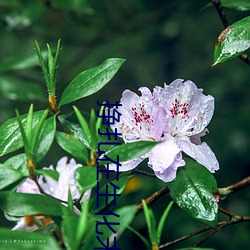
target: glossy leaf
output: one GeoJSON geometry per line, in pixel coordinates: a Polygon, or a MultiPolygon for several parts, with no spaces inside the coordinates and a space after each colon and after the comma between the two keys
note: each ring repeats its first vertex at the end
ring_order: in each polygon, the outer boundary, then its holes
{"type": "Polygon", "coordinates": [[[12,77],[1,76],[0,79],[0,93],[7,98],[11,100],[28,102],[29,101],[41,101],[41,102],[46,100],[42,86],[38,84],[28,82],[12,77]]]}
{"type": "Polygon", "coordinates": [[[74,113],[69,113],[71,114],[63,115],[58,116],[59,119],[66,131],[73,136],[77,138],[88,148],[90,148],[90,146],[87,139],[85,137],[81,127],[74,113]]]}
{"type": "Polygon", "coordinates": [[[59,177],[59,173],[55,170],[49,169],[40,169],[36,170],[36,172],[37,174],[45,176],[50,178],[56,181],[58,181],[59,177]]]}
{"type": "MultiPolygon", "coordinates": [[[[94,167],[79,167],[81,168],[77,168],[75,176],[76,183],[79,191],[81,194],[88,190],[89,189],[95,187],[97,184],[97,169],[94,167]]],[[[99,180],[101,180],[101,175],[99,175],[99,180]]]]}
{"type": "Polygon", "coordinates": [[[212,227],[216,227],[217,223],[218,205],[213,195],[215,193],[218,191],[217,185],[216,181],[213,176],[206,168],[194,161],[186,158],[186,167],[179,168],[176,179],[168,184],[169,186],[171,196],[178,205],[182,209],[198,220],[199,220],[212,227]]]}
{"type": "MultiPolygon", "coordinates": [[[[75,113],[68,113],[70,114],[62,115],[58,116],[59,119],[66,131],[74,136],[80,140],[86,147],[90,149],[90,145],[89,140],[90,139],[86,138],[85,133],[83,133],[81,126],[80,126],[77,118],[76,117],[75,113]]],[[[100,148],[106,152],[116,147],[117,146],[111,143],[113,142],[123,142],[121,138],[118,137],[116,141],[112,136],[110,141],[106,135],[98,135],[98,143],[108,142],[112,144],[104,145],[103,144],[100,148]]],[[[85,112],[81,112],[84,117],[85,120],[90,120],[90,116],[89,114],[85,112]]],[[[105,125],[101,125],[101,129],[100,127],[101,132],[107,132],[106,130],[107,126],[105,125]]],[[[111,131],[110,127],[109,130],[111,131]]]]}
{"type": "Polygon", "coordinates": [[[167,218],[171,208],[173,204],[173,201],[171,201],[166,208],[163,214],[162,215],[157,228],[157,244],[160,244],[160,240],[161,238],[162,232],[166,219],[167,218]]]}
{"type": "Polygon", "coordinates": [[[151,209],[149,209],[145,201],[143,200],[142,199],[143,209],[144,213],[148,229],[148,231],[151,243],[153,245],[159,243],[157,242],[157,238],[156,221],[153,212],[151,209]]]}
{"type": "MultiPolygon", "coordinates": [[[[119,162],[121,162],[131,160],[139,157],[144,155],[149,152],[152,148],[158,144],[158,142],[150,141],[135,141],[137,142],[133,142],[121,145],[116,147],[107,153],[105,155],[111,159],[116,160],[117,158],[118,155],[119,157],[119,162]]],[[[99,163],[103,165],[106,163],[106,162],[104,161],[99,163]]]]}
{"type": "Polygon", "coordinates": [[[91,139],[92,139],[90,131],[89,126],[86,120],[77,107],[73,106],[75,112],[78,120],[81,126],[84,137],[85,137],[88,144],[89,145],[91,145],[91,139]]]}
{"type": "Polygon", "coordinates": [[[88,164],[88,153],[85,145],[81,142],[75,137],[74,136],[67,133],[61,132],[56,132],[56,139],[61,148],[62,148],[67,152],[71,154],[71,155],[82,163],[84,164],[88,164]]]}
{"type": "Polygon", "coordinates": [[[37,215],[41,214],[53,216],[62,216],[63,214],[63,210],[67,208],[66,207],[56,200],[48,196],[36,194],[32,194],[12,192],[1,192],[0,195],[0,208],[5,212],[11,216],[37,215]]]}
{"type": "MultiPolygon", "coordinates": [[[[0,126],[0,156],[2,156],[6,154],[14,151],[22,147],[23,143],[20,131],[18,122],[16,117],[8,120],[0,126]]],[[[37,124],[42,115],[44,111],[37,111],[39,112],[34,112],[33,121],[33,127],[37,124]]],[[[23,125],[24,124],[25,124],[27,118],[27,114],[20,116],[23,125]]]]}
{"type": "Polygon", "coordinates": [[[10,168],[17,170],[27,176],[29,175],[29,172],[27,168],[26,161],[27,159],[25,153],[21,153],[23,154],[16,155],[12,157],[11,157],[4,162],[4,165],[8,166],[10,168]]]}
{"type": "Polygon", "coordinates": [[[0,190],[1,190],[10,185],[20,180],[20,181],[26,177],[26,176],[19,171],[16,170],[12,168],[5,165],[0,164],[0,190]]]}
{"type": "Polygon", "coordinates": [[[53,237],[47,234],[39,233],[35,232],[19,231],[11,231],[6,229],[0,228],[1,241],[0,245],[0,249],[5,249],[18,250],[22,249],[23,250],[28,250],[32,249],[41,250],[59,250],[61,249],[56,242],[53,237]]]}
{"type": "Polygon", "coordinates": [[[241,54],[245,51],[250,47],[250,16],[244,18],[228,27],[223,31],[222,32],[219,36],[215,46],[214,57],[214,62],[213,66],[219,63],[225,62],[241,54]]]}
{"type": "Polygon", "coordinates": [[[82,72],[75,77],[69,84],[63,92],[59,106],[61,106],[75,101],[82,98],[86,97],[95,93],[105,86],[114,76],[125,60],[118,58],[112,58],[108,59],[98,66],[82,72]]]}
{"type": "Polygon", "coordinates": [[[233,9],[240,11],[246,11],[250,10],[250,1],[248,0],[236,0],[238,1],[232,0],[221,0],[221,3],[223,7],[225,7],[233,9]]]}
{"type": "Polygon", "coordinates": [[[72,250],[76,250],[77,248],[76,235],[77,231],[77,227],[79,219],[78,216],[70,216],[72,217],[68,217],[64,218],[63,222],[62,223],[62,231],[64,242],[67,248],[68,249],[72,250]]]}
{"type": "Polygon", "coordinates": [[[46,155],[50,148],[53,142],[55,134],[56,128],[56,123],[55,116],[53,116],[46,120],[45,121],[42,128],[41,134],[39,140],[37,152],[37,160],[38,162],[42,160],[46,155]]]}
{"type": "Polygon", "coordinates": [[[68,250],[69,249],[73,249],[71,250],[78,249],[83,249],[81,248],[80,248],[82,241],[83,237],[87,231],[88,235],[90,233],[86,230],[87,228],[89,223],[88,216],[88,203],[84,201],[83,205],[82,212],[80,216],[75,216],[65,217],[62,223],[62,232],[65,244],[66,244],[68,250]]]}

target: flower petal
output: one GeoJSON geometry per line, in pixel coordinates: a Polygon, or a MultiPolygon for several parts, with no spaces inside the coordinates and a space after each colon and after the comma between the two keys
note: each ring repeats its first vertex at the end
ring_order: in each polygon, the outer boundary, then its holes
{"type": "Polygon", "coordinates": [[[193,144],[190,140],[179,140],[179,144],[182,150],[188,155],[199,163],[204,166],[212,173],[219,169],[219,164],[217,160],[215,155],[208,145],[204,142],[202,144],[198,145],[193,144]]]}
{"type": "Polygon", "coordinates": [[[176,177],[177,168],[185,165],[185,163],[183,159],[182,158],[181,150],[176,143],[174,138],[170,137],[154,147],[149,153],[149,160],[148,164],[154,171],[157,177],[165,182],[169,182],[175,179],[176,177]]]}
{"type": "Polygon", "coordinates": [[[17,189],[16,191],[22,193],[39,194],[40,194],[40,192],[35,182],[29,178],[27,178],[17,189]]]}
{"type": "MultiPolygon", "coordinates": [[[[119,168],[119,172],[122,172],[129,171],[137,167],[146,157],[147,156],[142,156],[140,157],[139,157],[135,159],[123,162],[120,162],[121,166],[119,168]]],[[[117,170],[117,165],[115,164],[109,164],[109,166],[108,166],[110,170],[118,171],[117,170]]],[[[108,167],[106,166],[105,166],[106,168],[108,167]]]]}
{"type": "Polygon", "coordinates": [[[169,85],[164,86],[164,88],[158,87],[155,88],[153,93],[154,97],[158,104],[164,107],[168,113],[169,122],[172,132],[174,132],[173,136],[180,134],[189,136],[197,134],[204,130],[210,121],[212,117],[214,110],[214,98],[209,95],[204,95],[202,89],[198,89],[196,85],[191,81],[185,81],[181,79],[177,79],[169,85]]]}
{"type": "MultiPolygon", "coordinates": [[[[166,122],[166,112],[164,108],[159,106],[153,99],[153,97],[149,89],[145,87],[139,89],[143,95],[139,96],[130,90],[125,90],[122,95],[121,102],[122,106],[117,107],[118,112],[121,113],[120,122],[116,122],[113,126],[111,123],[111,127],[113,131],[117,130],[117,132],[122,133],[124,141],[126,142],[138,140],[159,140],[167,123],[166,122]]],[[[111,115],[114,109],[110,109],[111,115]]]]}

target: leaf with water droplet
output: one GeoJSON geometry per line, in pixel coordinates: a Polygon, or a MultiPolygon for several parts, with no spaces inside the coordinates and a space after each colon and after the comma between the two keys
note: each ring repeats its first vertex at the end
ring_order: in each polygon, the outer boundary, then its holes
{"type": "Polygon", "coordinates": [[[219,63],[225,62],[240,55],[250,47],[250,16],[244,18],[228,27],[223,31],[221,33],[219,36],[215,46],[214,55],[214,61],[213,66],[214,66],[219,63]]]}
{"type": "Polygon", "coordinates": [[[214,195],[218,190],[216,181],[212,174],[204,167],[198,163],[190,159],[185,159],[186,163],[185,167],[179,168],[176,179],[169,183],[170,195],[178,205],[182,209],[198,220],[212,227],[216,227],[217,223],[218,205],[214,196],[214,195]]]}
{"type": "Polygon", "coordinates": [[[106,60],[98,66],[82,72],[77,75],[69,84],[64,91],[61,98],[59,106],[62,106],[93,94],[95,93],[105,86],[114,76],[123,63],[124,63],[125,59],[117,58],[111,58],[106,60]]]}

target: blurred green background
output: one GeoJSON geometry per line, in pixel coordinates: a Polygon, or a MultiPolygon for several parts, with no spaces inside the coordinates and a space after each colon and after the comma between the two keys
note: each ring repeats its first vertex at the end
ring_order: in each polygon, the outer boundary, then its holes
{"type": "MultiPolygon", "coordinates": [[[[59,67],[57,73],[57,95],[58,99],[69,82],[80,72],[95,66],[108,58],[121,57],[127,60],[111,82],[100,92],[75,103],[82,111],[89,111],[91,107],[97,108],[96,102],[105,100],[114,101],[119,100],[123,91],[128,88],[136,92],[140,86],[146,86],[151,89],[156,85],[168,84],[177,78],[189,79],[196,83],[199,88],[203,88],[205,94],[210,94],[215,97],[216,103],[214,116],[208,128],[210,132],[204,139],[214,151],[220,163],[220,169],[215,175],[219,187],[224,187],[240,180],[250,174],[249,144],[250,134],[249,128],[250,120],[250,101],[249,66],[237,58],[227,63],[212,68],[214,44],[223,27],[215,9],[211,6],[206,8],[208,1],[158,0],[7,0],[0,0],[0,124],[15,115],[15,107],[22,113],[26,113],[31,102],[35,103],[35,110],[46,108],[46,92],[42,73],[37,63],[34,40],[38,41],[43,50],[48,42],[55,49],[58,38],[62,40],[62,48],[59,58],[59,67]]],[[[243,223],[223,230],[212,237],[202,246],[229,250],[249,248],[250,223],[243,223]]],[[[191,218],[176,206],[174,206],[167,221],[162,239],[162,243],[172,240],[204,226],[191,218]]],[[[160,180],[147,177],[138,177],[136,190],[124,194],[120,205],[137,203],[165,185],[160,180]]],[[[249,215],[250,209],[248,189],[231,195],[227,200],[221,202],[221,206],[236,214],[249,215]]],[[[122,249],[145,249],[140,240],[130,232],[125,232],[118,244],[122,249]]],[[[54,142],[52,149],[40,167],[54,163],[65,154],[54,142]]],[[[152,207],[158,219],[170,199],[166,196],[157,201],[152,207]]],[[[139,214],[131,225],[145,235],[147,235],[143,214],[139,214]]],[[[226,13],[232,23],[248,15],[250,12],[239,12],[226,9],[226,13]]],[[[174,249],[192,245],[200,238],[195,238],[167,249],[174,249]]],[[[73,106],[62,107],[62,113],[71,112],[73,106]]],[[[11,226],[5,219],[1,215],[1,224],[11,226]]],[[[147,170],[145,162],[140,168],[147,170]]],[[[226,219],[223,215],[219,219],[226,219]]]]}

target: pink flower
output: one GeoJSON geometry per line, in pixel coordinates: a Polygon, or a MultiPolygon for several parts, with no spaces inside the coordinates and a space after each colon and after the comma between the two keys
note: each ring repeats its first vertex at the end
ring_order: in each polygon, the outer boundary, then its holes
{"type": "MultiPolygon", "coordinates": [[[[67,157],[64,157],[59,160],[55,169],[52,165],[47,169],[55,170],[59,173],[59,177],[58,181],[55,180],[46,176],[39,176],[38,183],[45,193],[63,201],[68,201],[68,190],[70,190],[73,199],[77,199],[81,196],[77,188],[76,183],[74,179],[75,172],[78,167],[81,167],[81,165],[76,163],[74,159],[70,159],[69,163],[67,157]]],[[[33,231],[37,229],[39,224],[41,226],[47,223],[53,222],[47,218],[49,217],[39,216],[25,216],[19,220],[16,226],[11,230],[22,230],[33,231]],[[32,223],[36,220],[36,224],[32,223]]],[[[28,178],[15,190],[18,192],[24,193],[41,194],[35,182],[28,178]]],[[[90,195],[90,191],[86,191],[82,198],[81,202],[87,199],[90,195]]],[[[80,213],[77,210],[76,213],[80,213]]]]}
{"type": "MultiPolygon", "coordinates": [[[[156,86],[152,93],[145,87],[139,89],[143,95],[139,96],[129,90],[125,90],[122,95],[121,102],[122,106],[119,106],[118,110],[122,115],[120,121],[110,126],[113,130],[117,129],[117,132],[122,133],[123,140],[127,143],[139,140],[144,140],[163,141],[153,148],[150,152],[143,156],[127,162],[123,162],[119,171],[127,171],[133,169],[146,158],[149,158],[148,166],[153,169],[157,177],[165,182],[169,182],[175,179],[178,167],[184,166],[185,162],[182,157],[182,151],[204,166],[213,173],[214,171],[219,169],[219,164],[213,152],[205,142],[201,142],[201,136],[205,135],[207,126],[212,117],[214,109],[214,98],[209,95],[207,96],[202,93],[202,89],[198,89],[193,82],[177,79],[169,85],[165,85],[163,88],[156,86]]],[[[113,166],[109,166],[111,170],[113,166]]]]}

